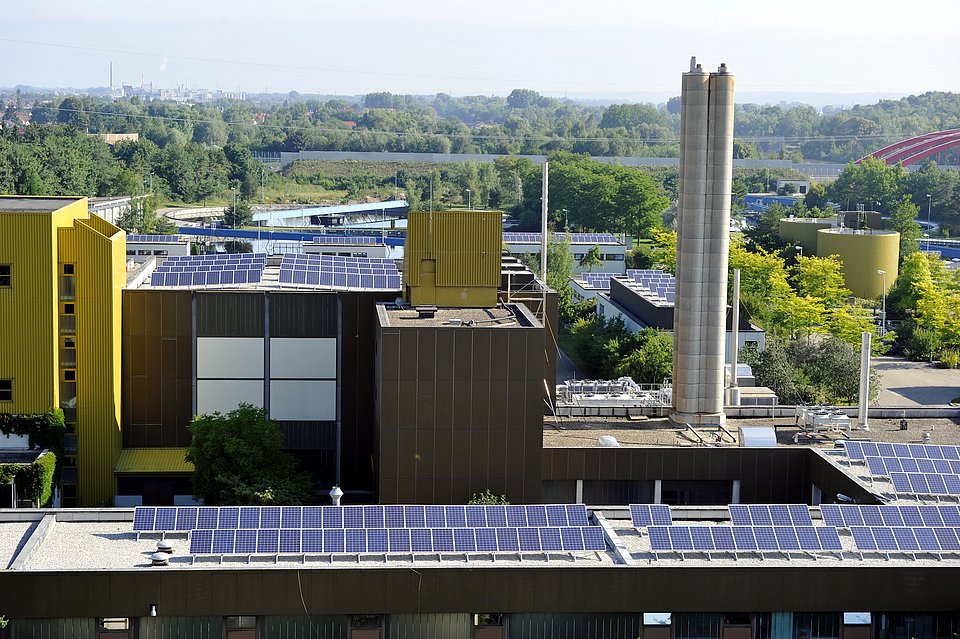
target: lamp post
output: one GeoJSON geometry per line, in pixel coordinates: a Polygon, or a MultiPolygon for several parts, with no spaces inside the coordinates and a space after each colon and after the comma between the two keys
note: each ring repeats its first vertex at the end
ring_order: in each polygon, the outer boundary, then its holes
{"type": "Polygon", "coordinates": [[[878,269],[876,274],[880,274],[883,278],[882,295],[881,324],[880,336],[884,335],[886,331],[886,327],[885,306],[887,290],[886,285],[886,271],[882,269],[878,269]]]}
{"type": "Polygon", "coordinates": [[[569,227],[569,221],[568,210],[564,208],[560,210],[564,214],[565,220],[565,229],[568,234],[570,230],[569,227]]]}
{"type": "Polygon", "coordinates": [[[471,202],[471,190],[466,188],[466,192],[468,200],[468,210],[472,209],[471,202]]]}
{"type": "Polygon", "coordinates": [[[235,186],[231,186],[230,189],[233,193],[233,206],[232,215],[233,219],[231,224],[231,228],[235,228],[237,215],[237,194],[235,186]]]}
{"type": "MultiPolygon", "coordinates": [[[[928,202],[927,230],[928,236],[932,234],[931,222],[931,218],[932,198],[931,194],[927,194],[928,202]]],[[[930,248],[929,239],[928,238],[927,249],[929,252],[930,248]]]]}
{"type": "Polygon", "coordinates": [[[803,257],[803,246],[801,245],[797,245],[793,247],[798,251],[798,257],[801,258],[803,257]]]}

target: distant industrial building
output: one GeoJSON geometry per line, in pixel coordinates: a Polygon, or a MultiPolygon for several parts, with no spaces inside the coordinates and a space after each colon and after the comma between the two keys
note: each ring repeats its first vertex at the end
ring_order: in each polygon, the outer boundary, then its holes
{"type": "MultiPolygon", "coordinates": [[[[625,254],[632,247],[625,244],[623,240],[615,235],[607,233],[554,233],[551,242],[569,242],[574,261],[573,272],[578,273],[590,272],[623,274],[626,270],[625,254]],[[593,266],[584,266],[579,263],[593,247],[598,247],[602,264],[593,266]]],[[[503,232],[503,242],[507,251],[514,256],[530,256],[539,255],[541,248],[541,233],[503,232]]]]}

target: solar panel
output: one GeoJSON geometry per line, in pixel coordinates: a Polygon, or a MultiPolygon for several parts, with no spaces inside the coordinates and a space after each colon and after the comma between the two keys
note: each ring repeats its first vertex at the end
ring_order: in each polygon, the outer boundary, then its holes
{"type": "MultiPolygon", "coordinates": [[[[323,530],[315,529],[306,529],[301,532],[301,550],[305,553],[319,553],[323,552],[323,530]]],[[[365,534],[358,535],[363,538],[363,547],[366,548],[365,538],[365,534]]],[[[365,532],[360,530],[359,533],[365,532]]]]}
{"type": "Polygon", "coordinates": [[[563,550],[572,551],[581,550],[585,549],[582,529],[578,527],[565,527],[560,529],[560,533],[563,550]]]}
{"type": "Polygon", "coordinates": [[[387,528],[389,548],[390,552],[410,552],[410,531],[402,528],[393,528],[388,530],[387,528]]]}
{"type": "Polygon", "coordinates": [[[279,548],[279,529],[262,529],[257,531],[257,553],[277,553],[279,548]]]}
{"type": "Polygon", "coordinates": [[[453,532],[453,528],[440,528],[431,530],[433,545],[434,552],[454,552],[453,532]]]}
{"type": "Polygon", "coordinates": [[[190,541],[190,547],[189,552],[194,555],[205,554],[212,554],[213,530],[196,530],[191,534],[190,541]]]}
{"type": "Polygon", "coordinates": [[[602,530],[598,527],[585,527],[581,529],[583,536],[585,550],[602,551],[606,551],[606,541],[603,536],[602,530]]]}
{"type": "Polygon", "coordinates": [[[670,526],[672,522],[669,506],[661,504],[631,504],[630,507],[632,523],[634,527],[645,527],[653,525],[670,526]]]}
{"type": "Polygon", "coordinates": [[[454,547],[456,552],[476,552],[476,542],[474,529],[470,528],[453,528],[454,547]]]}
{"type": "Polygon", "coordinates": [[[324,553],[340,553],[345,552],[345,535],[343,529],[323,529],[323,541],[324,553]]]}
{"type": "Polygon", "coordinates": [[[182,508],[178,508],[176,518],[176,529],[180,531],[188,531],[198,528],[197,523],[198,509],[194,507],[186,507],[182,508]]]}
{"type": "Polygon", "coordinates": [[[219,515],[218,528],[225,529],[237,529],[239,526],[239,517],[240,507],[224,507],[219,509],[219,515]]]}
{"type": "MultiPolygon", "coordinates": [[[[301,518],[302,526],[307,529],[314,529],[323,528],[323,507],[316,506],[303,507],[301,518]]],[[[362,515],[362,509],[361,511],[361,518],[358,524],[352,527],[363,528],[362,515]]]]}
{"type": "Polygon", "coordinates": [[[133,530],[138,531],[150,531],[155,530],[154,525],[156,514],[156,508],[152,507],[136,507],[134,513],[133,530]]]}
{"type": "Polygon", "coordinates": [[[497,542],[496,528],[480,528],[475,531],[476,542],[477,550],[480,552],[497,552],[499,549],[497,542]]]}

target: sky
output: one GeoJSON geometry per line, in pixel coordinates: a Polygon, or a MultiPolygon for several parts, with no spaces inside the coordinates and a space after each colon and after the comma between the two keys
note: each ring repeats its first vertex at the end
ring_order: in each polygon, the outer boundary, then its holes
{"type": "Polygon", "coordinates": [[[628,0],[486,0],[482,2],[447,0],[338,0],[229,0],[44,0],[11,3],[0,12],[0,86],[77,87],[108,86],[111,60],[116,84],[151,83],[157,88],[192,87],[250,92],[289,92],[354,95],[372,92],[505,95],[515,88],[528,88],[553,96],[663,100],[679,93],[680,77],[694,54],[707,70],[725,62],[737,78],[738,94],[814,95],[861,94],[905,95],[933,90],[960,91],[960,55],[954,33],[960,18],[960,1],[936,0],[908,3],[880,0],[807,0],[801,3],[776,0],[688,0],[684,2],[628,0]]]}

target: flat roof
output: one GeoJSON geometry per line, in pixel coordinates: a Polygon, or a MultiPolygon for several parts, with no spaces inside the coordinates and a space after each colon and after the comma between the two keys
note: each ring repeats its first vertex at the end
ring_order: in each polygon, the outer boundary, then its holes
{"type": "Polygon", "coordinates": [[[82,197],[35,197],[13,196],[0,196],[0,213],[43,212],[51,213],[60,209],[69,204],[77,201],[83,199],[82,197]]]}
{"type": "MultiPolygon", "coordinates": [[[[65,509],[57,511],[31,511],[38,520],[44,513],[55,518],[29,554],[21,559],[20,570],[29,571],[174,570],[299,569],[345,569],[427,567],[501,568],[527,566],[598,567],[616,565],[613,551],[572,551],[487,553],[483,552],[354,554],[225,555],[221,561],[219,556],[191,556],[186,532],[167,533],[162,538],[174,548],[167,567],[152,567],[149,555],[155,552],[162,533],[137,533],[133,531],[133,509],[65,509]]],[[[16,558],[16,552],[27,544],[30,536],[37,525],[36,521],[5,521],[0,517],[0,565],[7,566],[16,558]]]]}
{"type": "MultiPolygon", "coordinates": [[[[543,447],[599,447],[599,437],[606,434],[615,437],[622,447],[680,446],[689,447],[701,445],[685,427],[673,424],[665,417],[649,417],[642,421],[634,421],[621,417],[557,417],[549,416],[544,419],[543,447]]],[[[870,418],[870,431],[852,431],[850,438],[895,443],[919,443],[921,433],[929,431],[932,444],[960,445],[960,431],[955,420],[950,418],[908,418],[909,430],[900,430],[899,419],[882,419],[870,418]]],[[[822,432],[815,437],[810,433],[806,433],[793,423],[793,418],[781,416],[777,418],[728,418],[725,427],[736,438],[738,427],[775,426],[778,446],[816,448],[825,451],[839,450],[837,442],[848,439],[842,432],[822,432]]],[[[720,447],[737,447],[738,443],[725,436],[716,445],[720,447]]],[[[696,429],[702,436],[718,432],[714,426],[696,429]]],[[[713,445],[712,439],[705,437],[713,445]]]]}
{"type": "Polygon", "coordinates": [[[381,317],[385,318],[385,325],[393,327],[412,326],[448,326],[452,328],[490,328],[527,326],[532,321],[535,327],[541,326],[523,311],[521,305],[510,304],[501,307],[485,308],[437,308],[432,317],[420,317],[420,313],[414,307],[380,306],[383,310],[381,317]],[[517,312],[522,313],[522,318],[518,318],[517,312]]]}

